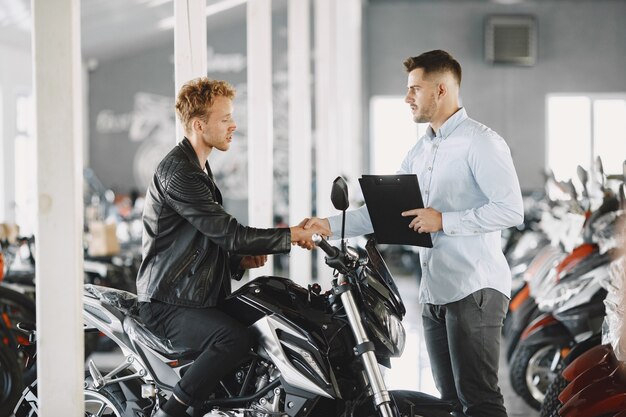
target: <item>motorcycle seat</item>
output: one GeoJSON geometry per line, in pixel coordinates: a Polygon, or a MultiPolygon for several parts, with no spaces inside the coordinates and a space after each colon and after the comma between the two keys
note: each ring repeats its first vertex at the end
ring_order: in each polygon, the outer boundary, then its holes
{"type": "Polygon", "coordinates": [[[154,334],[147,329],[138,314],[139,308],[136,295],[127,291],[90,284],[84,286],[85,291],[92,297],[96,298],[122,312],[124,316],[123,325],[124,330],[131,339],[140,344],[156,351],[163,355],[169,359],[191,359],[196,357],[199,353],[197,350],[184,347],[174,347],[169,339],[160,337],[154,334]]]}

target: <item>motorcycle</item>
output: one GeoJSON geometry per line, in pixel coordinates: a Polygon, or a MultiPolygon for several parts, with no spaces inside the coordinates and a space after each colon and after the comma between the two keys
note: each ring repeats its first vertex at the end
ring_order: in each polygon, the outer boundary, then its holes
{"type": "MultiPolygon", "coordinates": [[[[553,381],[563,365],[563,360],[575,344],[599,332],[605,312],[603,301],[606,295],[603,283],[608,280],[608,268],[611,258],[612,246],[611,239],[618,216],[619,202],[615,193],[605,190],[602,204],[596,210],[590,211],[591,204],[584,210],[589,214],[583,230],[583,244],[575,248],[553,271],[553,278],[544,280],[538,285],[533,285],[541,291],[535,290],[538,311],[544,313],[535,318],[522,333],[511,360],[511,384],[515,391],[530,405],[539,410],[549,386],[553,381]]],[[[579,167],[579,176],[583,185],[587,183],[587,172],[579,167]]],[[[583,196],[588,196],[586,185],[583,196]]]]}
{"type": "MultiPolygon", "coordinates": [[[[203,406],[194,410],[194,415],[208,417],[289,416],[396,417],[405,416],[442,417],[451,415],[452,405],[430,395],[411,391],[390,391],[386,387],[378,364],[390,367],[390,358],[402,355],[405,342],[405,332],[401,321],[406,310],[393,279],[373,240],[368,241],[364,253],[342,244],[340,250],[316,235],[316,244],[327,254],[326,262],[335,272],[330,290],[323,293],[317,283],[305,288],[286,278],[264,276],[247,283],[224,300],[218,307],[251,328],[256,337],[256,345],[247,358],[222,380],[203,406]]],[[[87,414],[108,415],[119,417],[150,417],[171,394],[172,390],[198,353],[190,349],[181,349],[149,332],[138,317],[136,296],[125,291],[85,284],[83,316],[86,327],[104,333],[121,348],[125,359],[109,373],[103,374],[93,361],[89,361],[85,382],[85,406],[87,414]]],[[[36,381],[24,391],[15,409],[15,417],[37,416],[36,381]]],[[[331,199],[336,208],[345,212],[348,206],[347,187],[342,178],[334,182],[331,199]]]]}

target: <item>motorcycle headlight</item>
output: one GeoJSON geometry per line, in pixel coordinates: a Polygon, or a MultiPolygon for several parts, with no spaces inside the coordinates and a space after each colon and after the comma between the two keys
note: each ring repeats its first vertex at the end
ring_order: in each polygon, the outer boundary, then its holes
{"type": "Polygon", "coordinates": [[[405,330],[403,326],[401,321],[393,314],[389,314],[385,323],[386,328],[390,339],[393,345],[395,346],[398,353],[397,355],[401,356],[403,352],[405,346],[406,336],[405,330]]]}
{"type": "Polygon", "coordinates": [[[405,347],[406,335],[405,330],[400,319],[390,312],[383,303],[379,303],[374,310],[379,326],[380,324],[381,329],[374,328],[374,332],[379,333],[377,336],[383,341],[386,341],[390,345],[393,356],[401,356],[405,347]]]}

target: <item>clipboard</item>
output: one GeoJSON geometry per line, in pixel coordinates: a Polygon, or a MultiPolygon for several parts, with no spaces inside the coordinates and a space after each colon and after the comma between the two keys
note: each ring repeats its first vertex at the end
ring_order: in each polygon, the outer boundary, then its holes
{"type": "Polygon", "coordinates": [[[397,244],[418,246],[432,248],[432,240],[429,233],[418,233],[408,227],[414,217],[402,217],[401,213],[407,210],[424,207],[418,180],[416,174],[406,175],[363,175],[359,180],[365,201],[372,223],[377,242],[385,244],[397,244]]]}

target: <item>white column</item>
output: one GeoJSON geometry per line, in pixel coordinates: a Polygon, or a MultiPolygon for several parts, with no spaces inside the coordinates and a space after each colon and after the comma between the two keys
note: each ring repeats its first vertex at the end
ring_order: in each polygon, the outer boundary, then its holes
{"type": "MultiPolygon", "coordinates": [[[[311,107],[311,85],[310,0],[305,0],[288,2],[288,55],[289,147],[289,224],[293,225],[312,214],[312,142],[311,107]]],[[[290,262],[290,277],[300,283],[310,281],[312,272],[312,261],[311,252],[294,247],[291,253],[290,262]]]]}
{"type": "MultiPolygon", "coordinates": [[[[335,72],[337,67],[335,59],[335,25],[334,0],[316,0],[314,4],[315,52],[315,122],[316,188],[316,212],[319,217],[325,217],[336,213],[330,201],[330,192],[333,179],[341,172],[341,161],[337,158],[335,141],[339,139],[336,135],[337,107],[336,98],[333,93],[337,88],[335,72]]],[[[322,250],[317,250],[317,278],[329,276],[330,271],[324,263],[322,250]]]]}
{"type": "Polygon", "coordinates": [[[35,105],[36,113],[38,211],[36,279],[37,293],[38,377],[39,417],[77,416],[84,416],[83,392],[84,364],[82,303],[83,281],[82,249],[83,219],[82,196],[82,142],[80,38],[80,0],[32,0],[35,105]]]}
{"type": "MultiPolygon", "coordinates": [[[[248,102],[248,199],[249,226],[265,228],[273,227],[273,111],[272,88],[272,43],[271,0],[249,0],[247,4],[247,68],[248,102]]],[[[250,269],[250,278],[273,273],[273,260],[270,256],[268,262],[263,268],[250,269]]]]}
{"type": "Polygon", "coordinates": [[[362,68],[362,9],[361,0],[344,0],[335,2],[337,19],[336,34],[336,72],[337,82],[335,91],[336,95],[337,112],[340,116],[337,120],[337,153],[341,161],[342,175],[349,181],[350,189],[350,196],[355,197],[360,188],[358,178],[362,173],[363,147],[368,145],[363,141],[362,126],[363,97],[362,68]]]}
{"type": "MultiPolygon", "coordinates": [[[[174,8],[175,24],[174,28],[175,52],[175,96],[176,98],[180,89],[188,80],[207,75],[207,37],[206,14],[206,0],[174,0],[174,8]]],[[[178,118],[176,118],[176,142],[182,139],[184,134],[178,118]]]]}
{"type": "MultiPolygon", "coordinates": [[[[361,0],[315,0],[315,57],[316,127],[315,138],[316,160],[316,205],[318,216],[325,217],[337,213],[330,202],[330,192],[333,180],[340,175],[347,177],[351,186],[351,196],[357,191],[358,183],[357,179],[362,172],[362,165],[361,114],[362,109],[361,96],[362,84],[361,43],[362,7],[361,0]]],[[[330,271],[323,261],[323,253],[318,250],[318,274],[324,278],[330,271]]]]}

